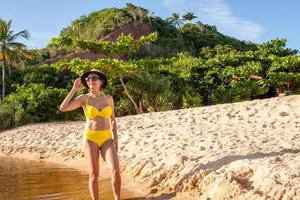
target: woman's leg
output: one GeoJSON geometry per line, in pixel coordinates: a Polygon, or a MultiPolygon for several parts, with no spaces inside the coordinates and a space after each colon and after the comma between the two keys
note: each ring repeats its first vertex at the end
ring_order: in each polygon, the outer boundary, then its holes
{"type": "Polygon", "coordinates": [[[121,178],[120,173],[119,160],[117,152],[114,146],[110,144],[112,143],[112,141],[111,139],[107,141],[101,146],[101,154],[103,158],[108,164],[112,172],[112,184],[114,196],[115,200],[119,200],[120,199],[121,185],[121,178]]]}
{"type": "Polygon", "coordinates": [[[89,189],[91,194],[92,200],[97,200],[99,199],[98,188],[99,167],[99,148],[97,144],[88,140],[84,142],[84,149],[85,155],[87,159],[88,163],[89,179],[89,189]]]}

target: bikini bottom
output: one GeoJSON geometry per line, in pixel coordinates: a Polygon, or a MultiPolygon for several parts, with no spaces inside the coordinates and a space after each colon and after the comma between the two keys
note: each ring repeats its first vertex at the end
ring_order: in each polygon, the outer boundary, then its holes
{"type": "Polygon", "coordinates": [[[105,130],[85,130],[83,134],[83,137],[87,140],[91,141],[97,144],[99,148],[103,145],[103,143],[112,138],[112,134],[109,128],[105,130]]]}

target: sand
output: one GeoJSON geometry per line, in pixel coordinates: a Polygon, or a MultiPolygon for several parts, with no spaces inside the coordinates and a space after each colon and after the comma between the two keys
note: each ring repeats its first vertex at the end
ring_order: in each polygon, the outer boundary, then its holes
{"type": "MultiPolygon", "coordinates": [[[[119,152],[122,174],[139,187],[147,197],[153,196],[159,199],[300,199],[300,95],[279,97],[263,100],[256,100],[239,103],[218,105],[212,106],[143,114],[117,118],[119,141],[119,152]]],[[[59,158],[67,164],[84,169],[85,165],[83,154],[81,150],[84,121],[74,121],[72,122],[58,122],[28,125],[5,131],[0,133],[0,153],[7,155],[29,155],[33,158],[54,161],[59,158]]]]}

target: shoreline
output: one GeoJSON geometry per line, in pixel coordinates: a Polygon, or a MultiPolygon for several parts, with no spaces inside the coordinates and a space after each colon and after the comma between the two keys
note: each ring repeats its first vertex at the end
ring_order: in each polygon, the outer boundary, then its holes
{"type": "MultiPolygon", "coordinates": [[[[125,172],[121,172],[122,181],[121,190],[121,199],[125,199],[146,200],[165,200],[163,199],[175,200],[183,198],[188,199],[195,199],[187,193],[182,193],[177,195],[173,193],[168,193],[161,191],[157,191],[153,192],[150,190],[147,194],[146,190],[149,189],[141,184],[136,182],[130,175],[125,172]]],[[[46,158],[40,159],[40,155],[38,153],[26,152],[9,154],[0,152],[0,158],[7,158],[28,161],[40,162],[53,165],[54,166],[58,166],[62,168],[69,168],[77,170],[83,173],[88,174],[86,163],[86,161],[84,158],[75,160],[67,159],[63,157],[56,157],[54,156],[50,158],[46,158]]],[[[99,179],[110,179],[110,170],[102,159],[99,159],[101,170],[100,169],[99,179]]]]}
{"type": "MultiPolygon", "coordinates": [[[[121,117],[117,118],[119,143],[119,153],[121,174],[128,177],[127,181],[135,184],[134,188],[143,190],[145,197],[156,199],[256,199],[295,199],[296,196],[300,196],[300,140],[300,95],[295,95],[284,97],[249,101],[230,104],[222,104],[204,107],[166,111],[121,117]]],[[[28,153],[35,158],[49,161],[62,158],[67,165],[76,166],[83,157],[81,150],[82,131],[84,126],[84,121],[69,121],[32,124],[0,132],[0,152],[12,155],[28,153]]]]}
{"type": "MultiPolygon", "coordinates": [[[[67,159],[63,157],[55,156],[50,157],[41,159],[39,154],[38,153],[26,152],[10,154],[5,154],[7,153],[0,152],[0,158],[8,158],[29,161],[39,162],[53,165],[54,166],[58,166],[62,168],[69,168],[77,170],[81,172],[81,173],[88,174],[86,161],[85,158],[79,159],[73,160],[75,159],[67,159]]],[[[121,191],[121,198],[140,198],[144,199],[147,195],[143,189],[131,180],[131,179],[127,174],[123,173],[121,173],[122,180],[121,191]]],[[[109,169],[105,162],[103,160],[99,159],[100,165],[100,170],[99,179],[109,179],[111,178],[109,169]]]]}

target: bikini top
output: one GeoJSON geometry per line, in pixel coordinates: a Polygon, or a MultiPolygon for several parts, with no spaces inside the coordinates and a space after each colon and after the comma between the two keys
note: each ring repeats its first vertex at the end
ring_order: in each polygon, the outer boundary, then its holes
{"type": "Polygon", "coordinates": [[[88,101],[89,97],[87,94],[87,100],[86,104],[85,113],[86,118],[93,119],[99,116],[105,118],[105,119],[109,119],[111,117],[112,113],[112,109],[110,105],[104,107],[101,111],[95,107],[91,105],[88,104],[88,101]]]}

